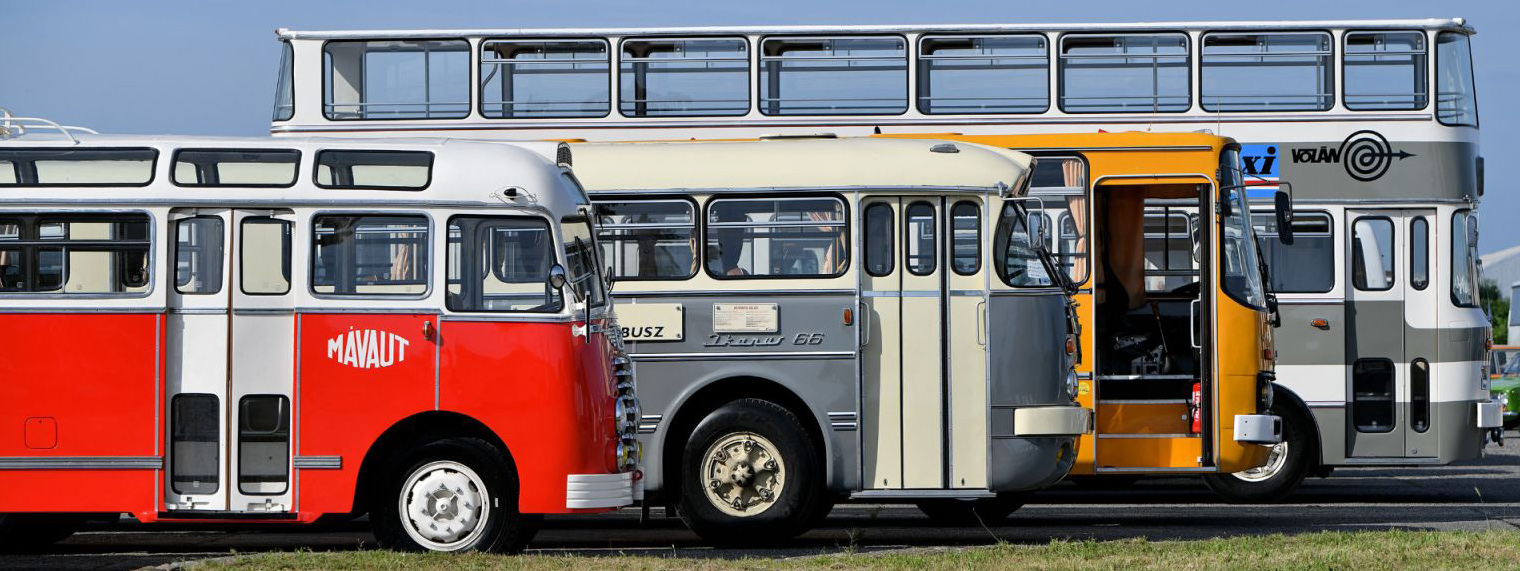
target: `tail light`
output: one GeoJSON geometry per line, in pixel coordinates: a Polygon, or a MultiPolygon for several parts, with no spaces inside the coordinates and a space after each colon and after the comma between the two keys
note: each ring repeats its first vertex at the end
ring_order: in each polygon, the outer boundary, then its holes
{"type": "Polygon", "coordinates": [[[1201,383],[1194,383],[1192,387],[1192,392],[1191,401],[1189,405],[1189,414],[1191,421],[1190,431],[1194,434],[1198,434],[1202,432],[1201,408],[1202,397],[1201,392],[1201,383]]]}

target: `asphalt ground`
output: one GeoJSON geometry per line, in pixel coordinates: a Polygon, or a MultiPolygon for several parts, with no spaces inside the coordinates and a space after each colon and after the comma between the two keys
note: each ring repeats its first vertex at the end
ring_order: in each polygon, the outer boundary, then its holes
{"type": "MultiPolygon", "coordinates": [[[[594,555],[632,554],[689,558],[794,557],[849,550],[874,551],[931,546],[975,546],[999,542],[1042,544],[1055,539],[1194,539],[1248,534],[1305,533],[1331,530],[1477,530],[1520,527],[1520,435],[1510,431],[1505,447],[1488,446],[1485,458],[1442,467],[1398,468],[1338,468],[1329,478],[1309,478],[1285,503],[1272,505],[1234,505],[1222,503],[1197,480],[1178,478],[1146,479],[1129,486],[1105,489],[1063,483],[1040,493],[1002,525],[991,528],[937,527],[911,506],[839,505],[821,526],[782,547],[758,549],[714,549],[703,545],[678,519],[664,517],[663,509],[654,509],[650,520],[640,525],[637,509],[593,516],[549,517],[529,550],[547,554],[594,555]]],[[[49,554],[0,555],[0,569],[132,569],[261,551],[373,549],[376,545],[365,522],[310,527],[154,526],[127,524],[94,527],[54,546],[49,554]]]]}

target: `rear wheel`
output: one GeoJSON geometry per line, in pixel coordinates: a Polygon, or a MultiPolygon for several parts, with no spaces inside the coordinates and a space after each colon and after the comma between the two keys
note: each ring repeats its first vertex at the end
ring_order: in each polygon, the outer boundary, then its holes
{"type": "Polygon", "coordinates": [[[82,525],[85,518],[74,514],[0,514],[0,552],[34,552],[44,550],[48,547],[73,535],[82,525]]]}
{"type": "Polygon", "coordinates": [[[923,500],[916,503],[917,507],[936,524],[949,527],[992,526],[1000,524],[1022,505],[1025,498],[1023,494],[1000,494],[996,498],[923,500]]]}
{"type": "Polygon", "coordinates": [[[774,543],[803,533],[826,512],[827,504],[822,485],[823,472],[817,464],[816,447],[796,416],[776,403],[755,399],[742,399],[722,406],[700,421],[683,450],[680,513],[687,526],[705,540],[724,545],[774,543]]]}
{"type": "Polygon", "coordinates": [[[1230,474],[1214,474],[1205,476],[1204,481],[1210,489],[1228,501],[1236,503],[1269,503],[1279,501],[1296,489],[1315,466],[1317,455],[1316,440],[1313,433],[1315,427],[1303,411],[1279,398],[1271,411],[1283,419],[1283,440],[1272,446],[1266,461],[1262,466],[1230,474]]]}
{"type": "Polygon", "coordinates": [[[518,487],[514,472],[500,459],[500,453],[487,443],[477,439],[449,439],[426,444],[395,464],[372,508],[372,525],[377,539],[387,548],[409,551],[434,551],[447,552],[482,551],[511,553],[521,551],[536,532],[538,518],[518,513],[518,487]]]}

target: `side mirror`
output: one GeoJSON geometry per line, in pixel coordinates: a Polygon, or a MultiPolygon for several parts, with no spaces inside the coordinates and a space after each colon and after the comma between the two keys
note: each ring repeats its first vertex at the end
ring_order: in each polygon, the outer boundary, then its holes
{"type": "Polygon", "coordinates": [[[1274,196],[1274,203],[1279,241],[1283,244],[1290,245],[1294,244],[1292,199],[1289,192],[1282,190],[1277,190],[1274,196]]]}
{"type": "MultiPolygon", "coordinates": [[[[547,281],[548,285],[556,291],[563,292],[568,283],[567,273],[564,267],[556,262],[549,270],[547,281]]],[[[578,301],[580,301],[580,292],[572,289],[572,292],[578,301]]]]}

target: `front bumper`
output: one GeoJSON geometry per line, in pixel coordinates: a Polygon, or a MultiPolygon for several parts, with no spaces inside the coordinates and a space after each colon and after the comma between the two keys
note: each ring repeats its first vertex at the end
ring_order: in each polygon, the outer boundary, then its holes
{"type": "Polygon", "coordinates": [[[625,472],[616,474],[574,474],[567,476],[566,507],[570,509],[604,509],[619,508],[632,505],[636,496],[642,495],[642,479],[636,479],[633,472],[625,472]]]}
{"type": "Polygon", "coordinates": [[[1503,424],[1503,405],[1497,400],[1490,399],[1490,400],[1474,403],[1477,408],[1476,413],[1476,422],[1478,428],[1500,428],[1503,424]]]}
{"type": "Polygon", "coordinates": [[[1013,421],[1014,425],[1013,435],[1020,437],[1047,436],[1078,436],[1092,432],[1092,415],[1090,410],[1079,406],[1026,407],[1015,409],[1013,421]]]}
{"type": "Polygon", "coordinates": [[[1234,420],[1234,440],[1242,443],[1268,445],[1276,444],[1282,441],[1282,421],[1280,417],[1273,415],[1235,415],[1234,420]]]}

